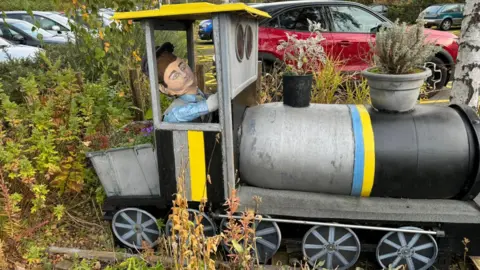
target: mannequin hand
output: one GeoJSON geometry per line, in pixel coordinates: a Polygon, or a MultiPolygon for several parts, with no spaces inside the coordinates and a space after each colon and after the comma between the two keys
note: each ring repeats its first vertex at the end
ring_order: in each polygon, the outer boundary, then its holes
{"type": "Polygon", "coordinates": [[[218,97],[217,93],[215,93],[208,97],[206,101],[209,112],[212,112],[217,110],[219,105],[218,104],[218,97]]]}

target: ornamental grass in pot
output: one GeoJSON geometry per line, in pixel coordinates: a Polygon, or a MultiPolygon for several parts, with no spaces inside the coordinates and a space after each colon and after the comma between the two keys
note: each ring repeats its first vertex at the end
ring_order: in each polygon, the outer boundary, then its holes
{"type": "Polygon", "coordinates": [[[441,49],[432,42],[428,42],[424,33],[424,20],[418,20],[416,24],[412,26],[407,26],[406,23],[399,24],[398,19],[393,25],[386,27],[383,26],[377,31],[375,43],[369,42],[373,53],[374,66],[363,71],[362,74],[367,80],[370,88],[370,93],[372,105],[375,109],[382,111],[399,112],[407,112],[413,110],[419,96],[421,88],[427,78],[431,76],[431,70],[424,67],[425,62],[441,49]]]}
{"type": "Polygon", "coordinates": [[[277,46],[277,50],[283,52],[283,58],[286,68],[282,75],[283,85],[283,99],[284,104],[293,107],[306,107],[310,105],[313,77],[319,69],[320,66],[325,63],[326,57],[323,46],[320,44],[324,39],[320,31],[322,30],[320,23],[313,22],[308,19],[310,35],[307,39],[298,39],[296,34],[291,35],[287,33],[287,40],[281,40],[279,45],[277,46]]]}

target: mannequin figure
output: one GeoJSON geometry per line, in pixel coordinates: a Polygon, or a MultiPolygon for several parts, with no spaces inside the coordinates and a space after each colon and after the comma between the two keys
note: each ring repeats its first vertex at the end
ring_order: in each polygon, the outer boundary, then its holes
{"type": "MultiPolygon", "coordinates": [[[[186,61],[178,57],[173,54],[174,47],[170,42],[166,42],[161,47],[157,47],[156,54],[158,75],[159,87],[160,91],[165,94],[176,98],[164,113],[164,122],[208,122],[207,117],[208,114],[218,109],[218,99],[216,93],[208,97],[198,88],[196,78],[186,61]]],[[[148,77],[148,65],[146,55],[142,61],[142,70],[148,77]]]]}

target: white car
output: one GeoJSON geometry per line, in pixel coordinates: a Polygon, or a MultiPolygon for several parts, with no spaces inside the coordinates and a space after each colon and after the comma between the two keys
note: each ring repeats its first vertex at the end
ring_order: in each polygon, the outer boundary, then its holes
{"type": "Polygon", "coordinates": [[[28,58],[32,58],[32,59],[36,57],[38,53],[45,51],[40,48],[31,46],[21,45],[14,44],[0,37],[0,62],[6,62],[11,59],[14,60],[24,59],[28,58]]]}

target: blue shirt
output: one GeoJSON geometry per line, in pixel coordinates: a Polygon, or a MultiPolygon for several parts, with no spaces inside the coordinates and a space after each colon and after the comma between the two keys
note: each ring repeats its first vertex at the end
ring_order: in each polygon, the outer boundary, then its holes
{"type": "Polygon", "coordinates": [[[186,94],[178,97],[183,104],[175,105],[175,100],[172,105],[173,107],[168,109],[164,116],[164,121],[172,123],[185,122],[189,122],[201,116],[205,115],[209,113],[208,107],[206,101],[206,97],[203,92],[199,88],[196,95],[190,94],[186,94]]]}

